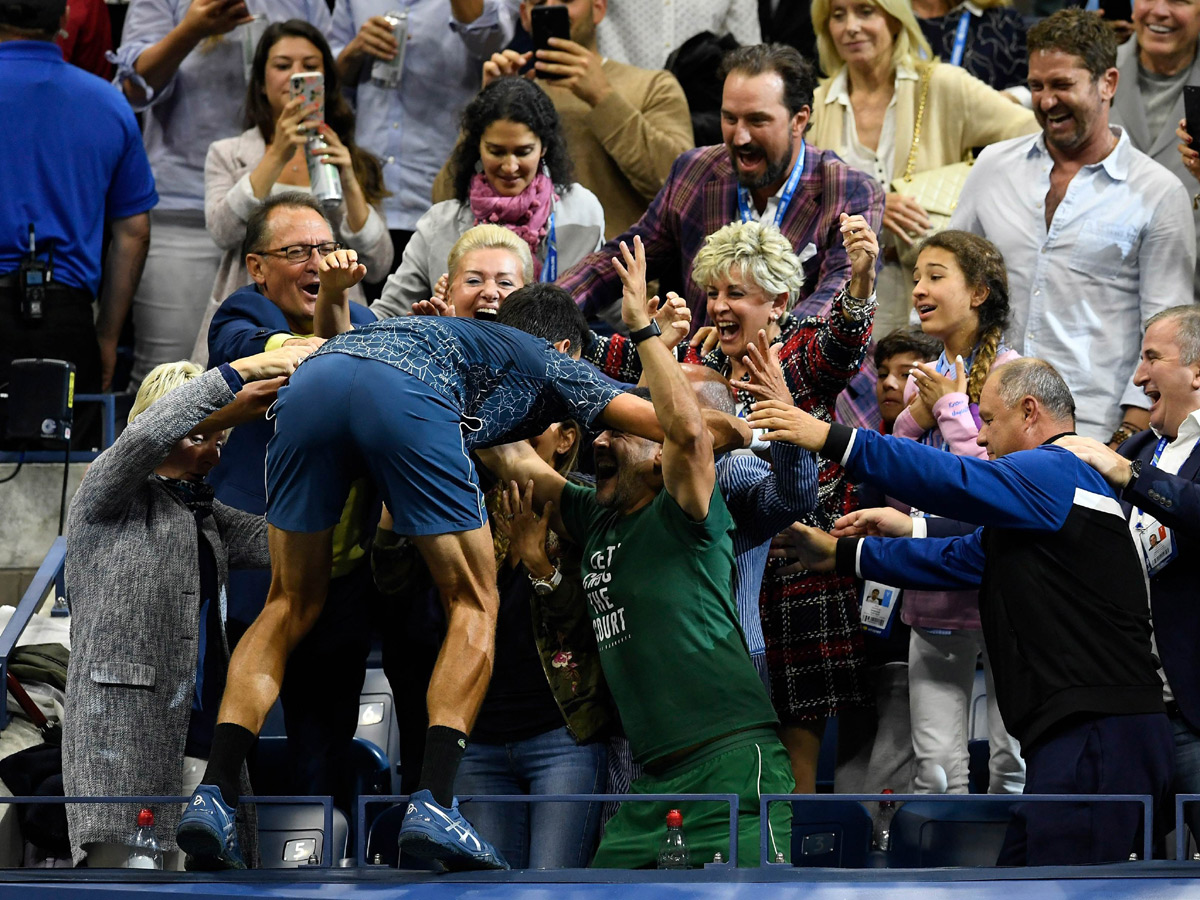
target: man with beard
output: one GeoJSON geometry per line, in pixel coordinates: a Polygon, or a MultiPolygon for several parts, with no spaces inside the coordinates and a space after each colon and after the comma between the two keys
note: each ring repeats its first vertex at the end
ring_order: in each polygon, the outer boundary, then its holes
{"type": "MultiPolygon", "coordinates": [[[[661,444],[609,426],[594,442],[597,485],[590,489],[568,483],[522,442],[480,453],[487,467],[523,486],[532,481],[535,507],[552,516],[551,527],[583,547],[583,581],[603,668],[636,763],[647,773],[633,782],[632,792],[675,794],[714,793],[739,794],[739,865],[758,866],[760,794],[792,791],[794,783],[788,755],[776,732],[778,720],[749,656],[734,603],[734,521],[718,487],[712,446],[692,384],[665,344],[655,339],[646,301],[645,259],[639,242],[632,253],[622,244],[622,317],[639,349],[645,380],[665,435],[661,444]]],[[[598,867],[653,867],[670,803],[626,802],[609,822],[592,865],[598,867]]],[[[724,803],[681,804],[692,860],[701,863],[729,850],[729,810],[724,803]]],[[[768,853],[787,857],[790,847],[790,804],[776,802],[769,810],[768,853]]]]}
{"type": "Polygon", "coordinates": [[[590,314],[615,295],[620,283],[610,264],[621,241],[630,242],[639,235],[646,248],[647,277],[679,290],[692,311],[692,330],[707,324],[705,290],[690,277],[691,262],[707,236],[735,219],[774,222],[791,242],[804,267],[804,283],[794,313],[800,316],[819,313],[850,275],[850,264],[839,229],[841,213],[862,214],[876,232],[881,228],[884,194],[871,177],[846,165],[833,153],[810,146],[802,139],[810,117],[815,80],[811,66],[793,48],[777,44],[762,44],[733,50],[723,61],[722,127],[725,145],[698,148],[680,155],[646,213],[630,229],[572,267],[559,281],[590,314]]]}
{"type": "Polygon", "coordinates": [[[991,240],[1004,255],[1010,277],[1011,325],[1004,335],[1009,346],[1023,355],[1043,357],[1059,370],[1075,397],[1079,433],[1116,444],[1148,426],[1148,400],[1130,381],[1139,357],[1139,336],[1153,314],[1191,301],[1196,252],[1195,229],[1186,191],[1176,176],[1135,148],[1126,130],[1109,124],[1110,106],[1118,85],[1117,48],[1111,29],[1092,13],[1066,8],[1037,24],[1028,34],[1029,84],[1042,133],[993,144],[982,152],[964,187],[949,227],[973,232],[991,240]]]}

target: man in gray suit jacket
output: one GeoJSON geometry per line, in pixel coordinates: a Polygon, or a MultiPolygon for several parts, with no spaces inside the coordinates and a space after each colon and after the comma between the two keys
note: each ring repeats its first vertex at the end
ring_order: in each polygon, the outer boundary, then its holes
{"type": "MultiPolygon", "coordinates": [[[[1118,51],[1119,84],[1110,113],[1110,123],[1124,126],[1133,145],[1179,177],[1191,195],[1196,185],[1185,169],[1177,148],[1176,127],[1184,115],[1183,85],[1200,85],[1200,56],[1197,52],[1200,39],[1200,1],[1170,2],[1163,0],[1133,0],[1134,39],[1126,42],[1118,51]]],[[[1195,283],[1195,295],[1200,298],[1200,278],[1195,283]]],[[[1197,225],[1200,233],[1200,211],[1196,211],[1197,225]]]]}

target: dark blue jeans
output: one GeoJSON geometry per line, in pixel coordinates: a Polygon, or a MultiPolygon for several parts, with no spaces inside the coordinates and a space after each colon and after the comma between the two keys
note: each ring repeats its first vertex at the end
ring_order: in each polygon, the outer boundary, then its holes
{"type": "Polygon", "coordinates": [[[602,803],[518,803],[468,802],[471,795],[602,793],[607,783],[607,743],[601,740],[579,746],[564,727],[518,742],[503,744],[470,743],[455,778],[455,791],[461,799],[461,812],[487,840],[491,841],[514,869],[586,868],[595,846],[602,803]]]}

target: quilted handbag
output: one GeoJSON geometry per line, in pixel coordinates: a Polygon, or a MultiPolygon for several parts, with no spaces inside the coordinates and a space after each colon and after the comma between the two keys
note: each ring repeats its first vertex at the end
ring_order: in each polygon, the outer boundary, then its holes
{"type": "MultiPolygon", "coordinates": [[[[915,159],[917,154],[933,65],[927,63],[921,70],[919,103],[914,125],[913,138],[904,173],[901,177],[893,180],[891,186],[894,191],[917,201],[927,213],[932,225],[926,235],[946,229],[974,160],[969,159],[914,174],[915,159]]],[[[908,246],[898,241],[897,250],[901,265],[910,271],[916,263],[920,241],[908,246]]]]}

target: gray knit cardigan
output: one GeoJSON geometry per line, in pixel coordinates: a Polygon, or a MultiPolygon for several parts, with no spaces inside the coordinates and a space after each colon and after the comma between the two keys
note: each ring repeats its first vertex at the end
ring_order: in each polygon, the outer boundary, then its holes
{"type": "MultiPolygon", "coordinates": [[[[212,369],[167,394],[143,412],[89,468],[69,509],[65,574],[71,609],[71,654],[67,681],[63,749],[65,795],[179,795],[182,790],[182,764],[195,686],[200,596],[197,526],[192,512],[152,477],[153,470],[198,423],[233,400],[233,393],[219,370],[212,369]]],[[[222,623],[225,619],[229,567],[269,567],[265,519],[215,502],[213,514],[200,525],[216,556],[222,623]]],[[[134,831],[137,807],[114,804],[71,804],[67,809],[72,856],[77,864],[87,855],[81,846],[90,842],[127,842],[134,831]]],[[[164,851],[178,849],[173,836],[182,810],[175,804],[155,806],[156,832],[164,851]]],[[[256,858],[253,815],[240,837],[248,862],[256,858]]],[[[229,655],[223,629],[220,648],[229,655]]]]}

